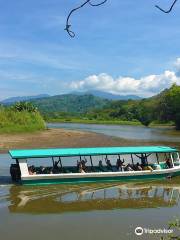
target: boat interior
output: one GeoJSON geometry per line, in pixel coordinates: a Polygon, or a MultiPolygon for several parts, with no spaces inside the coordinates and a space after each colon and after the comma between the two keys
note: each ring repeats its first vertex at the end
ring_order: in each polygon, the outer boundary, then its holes
{"type": "Polygon", "coordinates": [[[173,159],[167,154],[158,154],[160,155],[148,154],[150,155],[145,154],[135,155],[131,154],[130,156],[128,155],[124,156],[120,155],[114,156],[101,156],[97,157],[87,156],[81,156],[77,161],[77,156],[74,160],[73,157],[68,159],[59,157],[55,157],[49,158],[52,160],[52,164],[41,165],[37,166],[38,161],[33,160],[33,165],[31,160],[27,162],[28,164],[28,170],[30,175],[37,174],[45,174],[78,173],[82,173],[105,172],[116,172],[137,171],[158,170],[172,168],[180,165],[178,158],[173,153],[173,159]],[[65,165],[69,160],[75,164],[73,165],[65,165]]]}

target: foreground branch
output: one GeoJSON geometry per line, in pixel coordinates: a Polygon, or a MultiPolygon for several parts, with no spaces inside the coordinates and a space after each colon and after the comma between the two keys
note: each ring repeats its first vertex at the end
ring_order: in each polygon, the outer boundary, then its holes
{"type": "Polygon", "coordinates": [[[156,7],[160,10],[165,13],[170,13],[172,10],[174,6],[178,0],[174,0],[174,1],[169,9],[168,11],[167,9],[167,11],[163,9],[157,5],[154,7],[156,7]]]}
{"type": "Polygon", "coordinates": [[[71,15],[76,11],[88,4],[93,7],[96,7],[102,5],[106,2],[108,1],[106,0],[105,0],[99,3],[95,4],[91,3],[91,0],[86,0],[83,4],[71,10],[67,18],[66,22],[66,26],[64,30],[68,32],[66,33],[70,34],[68,35],[73,38],[74,36],[75,38],[75,34],[74,32],[70,30],[71,26],[71,24],[69,23],[71,15]]]}
{"type": "MultiPolygon", "coordinates": [[[[75,37],[75,33],[71,30],[70,18],[72,14],[76,11],[77,11],[81,8],[82,8],[86,5],[88,4],[93,7],[96,7],[102,5],[108,1],[109,0],[104,0],[99,3],[95,4],[94,5],[91,1],[93,0],[86,0],[84,3],[77,7],[71,10],[66,20],[66,26],[64,30],[68,33],[70,37],[74,38],[75,37]]],[[[166,13],[170,13],[178,0],[174,0],[170,8],[168,9],[170,10],[165,10],[160,7],[161,6],[156,5],[154,6],[163,12],[166,13]]]]}

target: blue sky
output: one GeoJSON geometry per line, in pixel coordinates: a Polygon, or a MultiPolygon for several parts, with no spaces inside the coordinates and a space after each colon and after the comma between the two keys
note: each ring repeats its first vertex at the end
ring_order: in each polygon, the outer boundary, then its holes
{"type": "MultiPolygon", "coordinates": [[[[171,14],[165,15],[153,6],[158,4],[167,9],[171,2],[170,0],[139,0],[135,1],[129,0],[124,1],[116,0],[109,0],[103,6],[97,7],[86,6],[82,9],[74,14],[71,19],[72,29],[77,34],[74,39],[70,38],[64,30],[67,15],[70,10],[83,2],[79,0],[6,0],[7,1],[0,0],[0,99],[14,96],[33,95],[43,93],[47,93],[52,95],[70,92],[76,90],[82,90],[95,89],[112,92],[118,94],[136,94],[144,96],[149,96],[155,94],[164,88],[169,86],[174,82],[180,83],[179,75],[180,65],[180,3],[179,1],[171,14]]],[[[92,0],[93,4],[98,2],[96,0],[92,0]]]]}

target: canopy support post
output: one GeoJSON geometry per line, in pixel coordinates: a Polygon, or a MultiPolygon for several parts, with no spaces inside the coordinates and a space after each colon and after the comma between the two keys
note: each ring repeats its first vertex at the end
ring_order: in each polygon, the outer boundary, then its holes
{"type": "Polygon", "coordinates": [[[59,161],[61,169],[62,169],[62,164],[61,157],[59,157],[59,161]]]}
{"type": "Polygon", "coordinates": [[[159,157],[157,152],[156,155],[156,156],[158,164],[159,164],[159,157]]]}
{"type": "Polygon", "coordinates": [[[93,161],[92,160],[92,156],[90,155],[91,168],[92,173],[94,170],[93,161]]]}
{"type": "Polygon", "coordinates": [[[174,167],[174,162],[173,158],[172,153],[170,153],[170,157],[172,162],[173,169],[174,167]]]}
{"type": "Polygon", "coordinates": [[[148,157],[146,153],[145,154],[145,160],[147,165],[148,165],[148,161],[147,157],[148,157]]]}
{"type": "Polygon", "coordinates": [[[179,166],[180,164],[180,157],[178,151],[177,154],[177,160],[179,160],[179,166]]]}
{"type": "Polygon", "coordinates": [[[132,153],[131,156],[132,163],[134,166],[134,161],[132,153]]]}
{"type": "Polygon", "coordinates": [[[55,164],[54,161],[54,157],[52,157],[53,166],[53,168],[55,164]]]}
{"type": "Polygon", "coordinates": [[[90,155],[91,167],[93,167],[92,156],[90,155]]]}

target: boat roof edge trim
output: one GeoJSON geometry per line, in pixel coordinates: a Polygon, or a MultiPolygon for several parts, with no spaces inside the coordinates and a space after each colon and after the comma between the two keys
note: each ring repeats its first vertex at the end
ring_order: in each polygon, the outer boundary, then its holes
{"type": "Polygon", "coordinates": [[[91,156],[102,155],[115,155],[120,154],[124,155],[128,154],[155,153],[166,153],[177,152],[179,151],[175,148],[164,146],[130,146],[128,147],[108,147],[76,148],[62,148],[42,149],[29,149],[13,150],[9,150],[9,152],[10,156],[14,159],[33,158],[57,157],[78,156],[88,156],[93,155],[91,156]]]}

